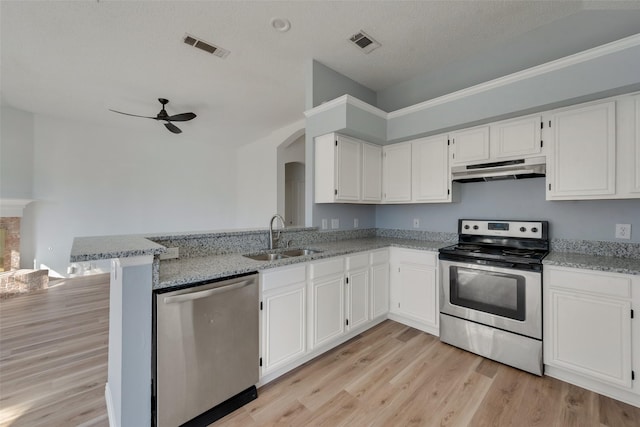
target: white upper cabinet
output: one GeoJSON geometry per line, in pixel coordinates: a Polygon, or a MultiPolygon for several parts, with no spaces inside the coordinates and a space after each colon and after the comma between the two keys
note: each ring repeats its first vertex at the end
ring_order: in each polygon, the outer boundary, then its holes
{"type": "Polygon", "coordinates": [[[382,146],[366,143],[362,143],[362,201],[369,202],[380,202],[382,199],[382,146]]]}
{"type": "Polygon", "coordinates": [[[337,202],[350,203],[371,203],[380,202],[382,197],[382,147],[353,138],[333,133],[315,137],[315,203],[333,203],[337,202]]]}
{"type": "Polygon", "coordinates": [[[633,137],[633,150],[634,152],[632,156],[633,162],[633,170],[632,174],[633,178],[633,186],[632,191],[635,193],[640,193],[640,94],[634,97],[635,116],[634,125],[635,131],[633,137]]]}
{"type": "Polygon", "coordinates": [[[541,153],[543,145],[541,135],[541,128],[542,120],[540,115],[535,115],[494,123],[490,125],[490,157],[498,159],[515,158],[533,154],[541,153]]]}
{"type": "Polygon", "coordinates": [[[383,198],[384,202],[410,202],[412,196],[411,189],[412,173],[411,169],[412,163],[412,158],[411,143],[400,143],[383,147],[383,179],[384,187],[383,198]]]}
{"type": "Polygon", "coordinates": [[[489,159],[490,152],[489,135],[489,126],[480,126],[450,133],[449,136],[451,143],[451,165],[474,163],[480,163],[489,159]]]}
{"type": "Polygon", "coordinates": [[[574,108],[559,110],[551,114],[551,131],[553,148],[547,160],[547,200],[602,198],[610,198],[615,194],[616,162],[616,127],[615,102],[611,101],[574,108]]]}
{"type": "Polygon", "coordinates": [[[356,201],[360,200],[361,158],[361,143],[356,140],[347,137],[339,136],[336,139],[336,177],[337,189],[336,200],[347,201],[356,201]]]}
{"type": "Polygon", "coordinates": [[[412,141],[412,202],[451,202],[450,179],[448,164],[448,142],[447,135],[440,135],[435,137],[423,138],[412,141]]]}

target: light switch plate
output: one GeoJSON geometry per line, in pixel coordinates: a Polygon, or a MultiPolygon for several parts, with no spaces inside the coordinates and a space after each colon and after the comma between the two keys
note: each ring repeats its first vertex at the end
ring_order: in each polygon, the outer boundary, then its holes
{"type": "Polygon", "coordinates": [[[625,239],[627,240],[631,238],[631,224],[616,224],[615,238],[620,239],[625,239]]]}
{"type": "Polygon", "coordinates": [[[359,224],[359,222],[358,218],[354,218],[354,225],[353,223],[354,228],[358,228],[359,224]]]}
{"type": "Polygon", "coordinates": [[[420,222],[419,218],[414,218],[413,221],[413,227],[415,228],[419,228],[420,224],[420,222]]]}
{"type": "Polygon", "coordinates": [[[328,227],[328,222],[326,218],[325,218],[321,220],[321,228],[323,229],[327,229],[328,227]]]}
{"type": "Polygon", "coordinates": [[[331,228],[334,229],[338,229],[339,227],[339,219],[335,218],[333,219],[331,219],[331,228]]]}

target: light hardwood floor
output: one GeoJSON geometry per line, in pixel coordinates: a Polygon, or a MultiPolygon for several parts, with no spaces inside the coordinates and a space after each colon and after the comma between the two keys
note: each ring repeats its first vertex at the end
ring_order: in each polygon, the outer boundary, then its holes
{"type": "Polygon", "coordinates": [[[0,301],[0,426],[108,426],[104,390],[107,377],[107,366],[109,283],[109,275],[99,275],[50,283],[51,288],[0,301]]]}
{"type": "MultiPolygon", "coordinates": [[[[237,426],[404,426],[417,425],[454,426],[640,426],[640,409],[616,401],[548,377],[540,378],[477,356],[439,342],[437,338],[392,321],[387,321],[260,389],[259,398],[212,425],[216,427],[237,426]]],[[[108,426],[104,396],[106,373],[108,329],[108,275],[62,281],[51,289],[0,301],[0,426],[108,426]]]]}

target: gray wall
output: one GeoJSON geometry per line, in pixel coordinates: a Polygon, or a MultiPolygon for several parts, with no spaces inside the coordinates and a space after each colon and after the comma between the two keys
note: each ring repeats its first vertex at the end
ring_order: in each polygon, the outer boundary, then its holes
{"type": "Polygon", "coordinates": [[[471,124],[520,115],[531,112],[543,111],[562,106],[571,105],[590,100],[640,89],[640,46],[634,46],[627,49],[540,74],[434,106],[390,119],[387,126],[387,137],[389,141],[407,139],[422,135],[440,132],[446,129],[462,128],[471,124]]]}
{"type": "Polygon", "coordinates": [[[317,61],[312,60],[307,71],[307,77],[311,76],[308,83],[306,98],[306,110],[310,109],[330,100],[334,99],[343,95],[348,94],[353,96],[372,105],[375,105],[377,96],[376,92],[353,80],[339,73],[317,61]]]}
{"type": "Polygon", "coordinates": [[[602,44],[603,40],[609,42],[638,33],[640,26],[640,10],[587,10],[533,30],[502,44],[480,51],[474,52],[464,58],[445,65],[437,70],[419,75],[411,79],[381,90],[377,94],[377,106],[386,111],[392,111],[409,106],[544,63],[567,56],[575,52],[589,49],[602,44]]]}
{"type": "Polygon", "coordinates": [[[460,193],[460,202],[447,204],[385,205],[376,207],[376,226],[380,228],[405,229],[413,229],[413,218],[420,218],[420,230],[444,232],[457,232],[457,220],[461,218],[470,219],[508,219],[547,220],[550,224],[550,238],[559,238],[629,242],[640,243],[640,200],[549,201],[545,201],[545,178],[534,178],[521,180],[486,182],[459,184],[454,190],[460,193]],[[617,223],[632,224],[632,240],[615,240],[615,227],[617,223]]]}

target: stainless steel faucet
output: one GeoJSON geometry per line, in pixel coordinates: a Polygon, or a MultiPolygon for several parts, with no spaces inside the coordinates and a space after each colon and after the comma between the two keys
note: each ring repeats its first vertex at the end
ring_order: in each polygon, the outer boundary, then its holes
{"type": "Polygon", "coordinates": [[[284,219],[281,215],[277,214],[276,214],[272,216],[269,227],[269,248],[270,250],[274,249],[274,241],[278,241],[280,238],[280,229],[277,230],[277,237],[274,239],[273,232],[273,224],[275,219],[278,218],[281,220],[283,229],[285,227],[285,223],[284,219]]]}

